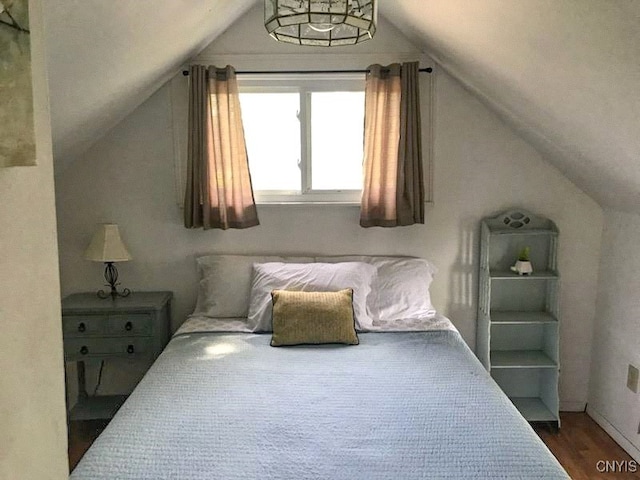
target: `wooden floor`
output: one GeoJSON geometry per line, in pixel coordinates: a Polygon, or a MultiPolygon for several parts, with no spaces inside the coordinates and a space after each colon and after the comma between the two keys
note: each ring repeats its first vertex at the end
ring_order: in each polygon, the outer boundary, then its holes
{"type": "Polygon", "coordinates": [[[86,451],[97,437],[101,433],[108,423],[106,420],[92,420],[88,421],[73,421],[69,422],[68,449],[70,471],[73,470],[86,451]]]}
{"type": "MultiPolygon", "coordinates": [[[[542,439],[574,480],[593,479],[625,480],[630,479],[640,479],[640,465],[637,466],[637,472],[619,472],[599,473],[597,466],[599,461],[607,461],[630,462],[625,465],[631,467],[636,465],[628,455],[585,413],[561,413],[562,428],[557,433],[541,427],[536,429],[542,439]]],[[[106,425],[105,421],[70,422],[69,447],[69,468],[73,469],[84,453],[106,425]]]]}
{"type": "Polygon", "coordinates": [[[640,464],[636,463],[620,446],[585,413],[561,413],[561,420],[562,428],[556,433],[543,428],[535,429],[541,438],[558,459],[573,480],[592,479],[604,479],[617,480],[640,479],[640,464]],[[608,472],[599,473],[598,467],[603,470],[605,461],[614,462],[612,461],[622,462],[622,469],[628,471],[608,472]]]}

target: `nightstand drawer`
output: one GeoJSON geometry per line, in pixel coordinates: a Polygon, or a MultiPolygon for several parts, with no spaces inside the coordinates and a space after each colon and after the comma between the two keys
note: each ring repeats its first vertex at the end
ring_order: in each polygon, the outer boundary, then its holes
{"type": "Polygon", "coordinates": [[[102,335],[106,332],[107,320],[107,315],[63,315],[63,332],[65,337],[74,337],[97,336],[102,335]]]}
{"type": "Polygon", "coordinates": [[[140,338],[113,338],[105,337],[103,338],[66,338],[64,347],[65,360],[70,361],[88,359],[95,357],[103,358],[108,357],[131,358],[138,356],[150,355],[153,352],[152,339],[144,337],[140,338]]]}
{"type": "Polygon", "coordinates": [[[151,314],[124,314],[122,315],[109,315],[108,320],[107,330],[109,334],[120,335],[124,334],[128,335],[145,336],[151,335],[153,330],[153,320],[151,314]]]}

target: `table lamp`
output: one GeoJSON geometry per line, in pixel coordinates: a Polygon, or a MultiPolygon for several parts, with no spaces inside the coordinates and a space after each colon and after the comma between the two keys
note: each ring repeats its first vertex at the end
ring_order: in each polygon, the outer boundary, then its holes
{"type": "Polygon", "coordinates": [[[94,235],[84,254],[84,258],[88,260],[105,263],[105,268],[104,277],[107,282],[105,286],[110,287],[110,292],[106,292],[102,289],[97,292],[98,297],[105,299],[110,296],[114,300],[118,297],[127,297],[132,292],[127,288],[119,292],[117,289],[118,272],[114,262],[130,261],[132,258],[122,241],[117,224],[102,224],[98,230],[94,235]]]}

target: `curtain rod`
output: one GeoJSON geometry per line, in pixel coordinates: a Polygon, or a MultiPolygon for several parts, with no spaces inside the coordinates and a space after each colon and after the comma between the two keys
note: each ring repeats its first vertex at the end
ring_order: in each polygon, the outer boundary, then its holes
{"type": "MultiPolygon", "coordinates": [[[[349,70],[294,70],[272,71],[237,71],[236,75],[263,74],[329,74],[352,73],[368,73],[368,69],[353,69],[349,70]]],[[[432,67],[425,68],[420,68],[418,71],[422,73],[432,73],[432,67]]],[[[182,72],[184,76],[189,76],[189,70],[183,70],[182,72]]]]}

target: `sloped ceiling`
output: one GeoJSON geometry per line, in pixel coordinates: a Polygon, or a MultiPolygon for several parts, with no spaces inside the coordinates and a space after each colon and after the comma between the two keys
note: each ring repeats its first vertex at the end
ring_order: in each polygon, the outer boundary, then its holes
{"type": "Polygon", "coordinates": [[[510,123],[569,178],[603,206],[640,213],[640,0],[478,0],[406,0],[388,1],[381,0],[381,11],[387,18],[427,51],[447,70],[465,84],[510,123]]]}
{"type": "MultiPolygon", "coordinates": [[[[380,0],[380,12],[515,128],[582,189],[605,206],[640,213],[640,0],[619,0],[380,0]]],[[[44,3],[54,147],[57,172],[65,169],[74,159],[145,100],[186,62],[260,0],[157,0],[153,2],[124,0],[58,0],[44,3]]]]}
{"type": "Polygon", "coordinates": [[[151,1],[129,0],[56,0],[43,2],[51,108],[53,143],[56,172],[62,171],[90,146],[143,102],[179,69],[182,63],[196,54],[251,6],[255,0],[159,0],[151,1]]]}

